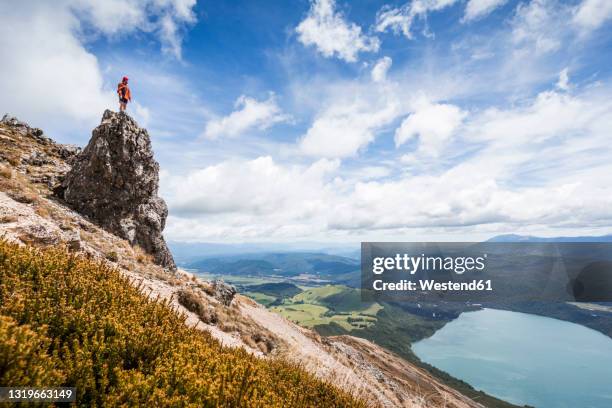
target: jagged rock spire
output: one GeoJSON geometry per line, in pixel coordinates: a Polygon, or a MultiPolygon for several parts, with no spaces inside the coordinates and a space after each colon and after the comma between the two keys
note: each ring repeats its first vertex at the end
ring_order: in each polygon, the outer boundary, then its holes
{"type": "Polygon", "coordinates": [[[154,158],[148,133],[126,114],[105,110],[101,124],[93,130],[89,143],[76,159],[62,184],[64,200],[79,212],[85,215],[109,231],[127,240],[133,245],[137,245],[153,256],[156,263],[173,270],[177,267],[162,235],[168,211],[165,202],[158,196],[159,178],[159,166],[154,158]]]}

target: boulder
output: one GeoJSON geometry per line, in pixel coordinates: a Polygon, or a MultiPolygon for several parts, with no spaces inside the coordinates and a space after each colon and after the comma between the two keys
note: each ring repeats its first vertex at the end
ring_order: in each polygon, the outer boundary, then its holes
{"type": "Polygon", "coordinates": [[[67,162],[70,163],[81,153],[82,149],[76,145],[68,144],[56,144],[56,150],[59,156],[67,162]]]}
{"type": "Polygon", "coordinates": [[[212,296],[226,306],[230,305],[234,297],[237,292],[235,287],[229,284],[228,284],[221,280],[216,280],[211,283],[212,289],[212,296]]]}

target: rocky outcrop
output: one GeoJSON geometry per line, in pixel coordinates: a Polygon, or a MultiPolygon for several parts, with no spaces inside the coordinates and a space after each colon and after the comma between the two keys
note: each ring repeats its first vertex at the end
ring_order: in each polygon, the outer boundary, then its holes
{"type": "Polygon", "coordinates": [[[1,124],[11,127],[23,136],[27,135],[32,137],[41,143],[46,144],[52,143],[52,140],[46,137],[41,129],[31,127],[26,123],[19,120],[15,117],[8,114],[5,114],[0,121],[0,125],[1,124]]]}
{"type": "Polygon", "coordinates": [[[216,280],[212,282],[211,289],[211,295],[219,301],[226,306],[229,306],[237,292],[235,287],[226,283],[221,280],[216,280]]]}
{"type": "Polygon", "coordinates": [[[108,110],[104,113],[101,124],[92,132],[92,137],[85,149],[74,159],[71,170],[67,174],[62,184],[60,194],[66,202],[79,212],[109,231],[127,240],[133,245],[137,245],[153,256],[156,263],[172,270],[177,268],[162,235],[168,211],[164,200],[158,197],[159,175],[159,166],[154,158],[150,140],[147,131],[139,127],[135,121],[125,113],[116,113],[108,110]]]}

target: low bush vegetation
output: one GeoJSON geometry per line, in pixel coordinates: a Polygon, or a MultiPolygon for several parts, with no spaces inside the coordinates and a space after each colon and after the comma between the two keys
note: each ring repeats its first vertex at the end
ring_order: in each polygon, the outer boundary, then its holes
{"type": "Polygon", "coordinates": [[[77,403],[81,406],[194,406],[201,407],[224,406],[278,407],[299,406],[317,407],[364,406],[361,402],[329,384],[319,380],[295,365],[278,359],[261,360],[240,349],[225,348],[208,335],[185,325],[185,316],[177,315],[166,303],[147,298],[116,270],[103,263],[79,257],[62,249],[38,250],[0,241],[0,380],[3,386],[71,386],[77,388],[77,403]]]}
{"type": "Polygon", "coordinates": [[[116,251],[109,251],[109,252],[105,254],[107,260],[111,261],[112,262],[118,262],[119,258],[119,257],[116,251]]]}
{"type": "Polygon", "coordinates": [[[30,204],[36,202],[39,198],[34,194],[30,192],[24,191],[9,191],[8,194],[12,199],[18,202],[26,204],[30,204]]]}
{"type": "Polygon", "coordinates": [[[177,294],[177,301],[188,310],[194,313],[205,323],[210,324],[214,324],[218,322],[218,317],[214,308],[206,303],[198,294],[191,290],[187,289],[180,289],[177,294]]]}

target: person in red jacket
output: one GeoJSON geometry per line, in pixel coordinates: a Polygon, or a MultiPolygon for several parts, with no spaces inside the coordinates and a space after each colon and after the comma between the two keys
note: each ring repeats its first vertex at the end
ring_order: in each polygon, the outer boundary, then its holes
{"type": "Polygon", "coordinates": [[[120,111],[122,112],[126,111],[127,103],[131,101],[131,94],[130,90],[128,86],[128,77],[124,76],[121,83],[119,83],[117,89],[117,93],[119,97],[120,111]]]}

